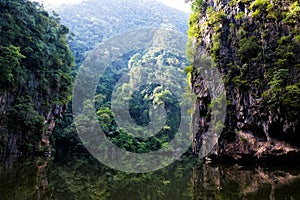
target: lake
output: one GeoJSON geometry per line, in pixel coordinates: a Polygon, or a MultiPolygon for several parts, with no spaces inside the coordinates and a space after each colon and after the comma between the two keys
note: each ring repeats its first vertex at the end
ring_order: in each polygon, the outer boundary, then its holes
{"type": "Polygon", "coordinates": [[[102,165],[96,159],[85,157],[78,157],[62,161],[58,161],[52,158],[35,157],[28,159],[20,159],[10,158],[0,163],[0,200],[31,199],[61,199],[65,200],[72,199],[80,199],[143,200],[165,200],[169,199],[176,200],[180,200],[191,199],[195,200],[206,199],[226,199],[230,200],[241,199],[286,199],[291,200],[296,199],[300,199],[300,167],[274,166],[270,167],[229,165],[205,164],[200,163],[197,159],[191,156],[184,156],[182,159],[163,169],[153,172],[141,174],[130,174],[116,171],[102,165]]]}

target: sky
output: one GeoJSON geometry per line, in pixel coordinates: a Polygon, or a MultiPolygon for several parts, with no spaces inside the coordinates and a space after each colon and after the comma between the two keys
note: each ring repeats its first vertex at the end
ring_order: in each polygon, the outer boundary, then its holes
{"type": "MultiPolygon", "coordinates": [[[[188,12],[190,12],[190,6],[188,4],[184,3],[184,0],[157,0],[171,7],[178,8],[176,9],[182,10],[188,12]]],[[[45,6],[46,5],[57,5],[65,3],[77,3],[83,1],[81,0],[35,0],[33,1],[43,2],[45,6]]]]}
{"type": "Polygon", "coordinates": [[[190,8],[191,9],[189,4],[185,3],[184,4],[184,0],[157,0],[171,7],[177,8],[177,9],[190,12],[190,8]]]}

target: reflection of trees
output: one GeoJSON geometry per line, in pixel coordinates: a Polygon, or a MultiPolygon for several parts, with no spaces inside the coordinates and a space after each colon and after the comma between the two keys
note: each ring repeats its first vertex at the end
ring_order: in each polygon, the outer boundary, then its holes
{"type": "Polygon", "coordinates": [[[271,169],[258,167],[252,168],[241,167],[237,165],[228,167],[222,166],[212,166],[205,164],[195,168],[194,167],[192,180],[193,184],[193,200],[206,199],[283,199],[283,197],[291,198],[300,197],[300,193],[297,191],[291,191],[288,193],[285,192],[287,186],[291,186],[295,182],[300,180],[300,170],[271,169]]]}
{"type": "Polygon", "coordinates": [[[150,199],[169,199],[180,200],[191,199],[191,183],[190,181],[192,173],[191,166],[186,161],[181,163],[177,162],[164,169],[149,173],[133,174],[125,173],[112,170],[100,164],[97,160],[88,158],[81,157],[80,159],[58,163],[48,158],[39,158],[34,161],[29,161],[23,162],[17,161],[13,164],[8,163],[9,168],[5,169],[5,165],[0,165],[0,199],[38,199],[60,199],[66,200],[69,199],[108,199],[118,200],[125,199],[137,200],[150,199]]]}
{"type": "Polygon", "coordinates": [[[36,182],[36,199],[40,200],[42,199],[46,199],[44,198],[46,191],[46,190],[48,187],[48,179],[46,171],[46,167],[48,166],[49,161],[47,160],[43,160],[43,158],[41,157],[39,157],[36,162],[37,169],[36,182]]]}
{"type": "Polygon", "coordinates": [[[200,169],[198,168],[194,168],[193,171],[193,178],[192,176],[193,182],[193,199],[217,199],[217,194],[219,193],[220,189],[220,181],[221,175],[218,168],[212,168],[207,165],[202,165],[200,169]]]}
{"type": "Polygon", "coordinates": [[[17,159],[19,158],[13,156],[9,156],[6,160],[1,161],[0,166],[0,199],[14,200],[15,199],[36,199],[36,187],[40,187],[36,185],[36,167],[34,162],[24,162],[21,164],[17,159]]]}

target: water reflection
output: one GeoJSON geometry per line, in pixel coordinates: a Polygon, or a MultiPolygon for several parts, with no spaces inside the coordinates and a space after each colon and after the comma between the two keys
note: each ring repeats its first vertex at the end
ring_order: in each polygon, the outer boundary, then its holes
{"type": "Polygon", "coordinates": [[[290,199],[288,200],[296,199],[300,199],[300,193],[299,189],[300,183],[300,169],[293,167],[272,167],[274,168],[267,167],[263,168],[258,166],[244,167],[236,165],[232,166],[219,166],[201,165],[193,169],[193,200],[219,199],[268,199],[273,200],[290,199]]]}
{"type": "Polygon", "coordinates": [[[66,200],[71,199],[108,199],[121,200],[125,199],[136,200],[169,199],[180,200],[191,199],[196,200],[207,199],[300,199],[300,168],[282,168],[242,167],[237,165],[225,166],[218,165],[196,164],[194,159],[190,157],[184,157],[182,161],[179,161],[164,169],[155,172],[143,174],[132,174],[124,173],[112,170],[102,165],[94,159],[84,157],[61,163],[48,158],[34,158],[30,160],[18,160],[11,158],[5,161],[0,164],[0,199],[62,199],[66,200]]]}

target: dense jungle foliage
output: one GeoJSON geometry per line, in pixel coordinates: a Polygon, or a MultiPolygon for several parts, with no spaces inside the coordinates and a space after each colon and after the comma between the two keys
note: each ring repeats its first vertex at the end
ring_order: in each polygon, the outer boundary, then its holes
{"type": "Polygon", "coordinates": [[[8,152],[18,153],[19,152],[37,149],[36,145],[40,139],[43,131],[45,118],[49,111],[56,105],[64,105],[70,100],[72,81],[73,79],[70,74],[73,63],[73,57],[68,45],[67,40],[68,28],[59,23],[59,19],[49,15],[40,5],[24,0],[0,0],[0,72],[1,76],[0,83],[0,100],[1,104],[0,111],[0,152],[4,154],[8,152]]]}
{"type": "MultiPolygon", "coordinates": [[[[165,25],[184,33],[187,29],[186,22],[189,14],[168,7],[155,1],[134,2],[130,1],[118,1],[110,2],[105,0],[99,1],[82,2],[78,5],[69,4],[48,13],[40,4],[24,0],[1,1],[0,43],[1,83],[0,87],[1,115],[0,125],[1,131],[1,150],[2,154],[11,153],[30,152],[39,150],[38,144],[42,141],[47,142],[43,137],[50,137],[54,150],[66,152],[85,152],[74,125],[70,100],[73,81],[79,68],[88,52],[104,40],[120,33],[145,27],[158,28],[165,25]],[[66,112],[61,121],[61,112],[53,109],[58,105],[62,106],[66,112]],[[54,132],[51,136],[51,131],[54,126],[54,120],[56,121],[54,132]]],[[[125,133],[119,133],[113,123],[111,110],[109,106],[110,96],[115,84],[122,72],[128,70],[127,63],[131,58],[131,56],[138,57],[143,60],[151,58],[155,63],[159,58],[161,67],[168,66],[183,69],[185,61],[184,55],[174,55],[156,49],[157,52],[132,52],[132,55],[124,55],[120,62],[113,65],[100,80],[95,100],[98,107],[96,111],[103,129],[108,133],[117,137],[115,144],[128,139],[125,133]]],[[[140,94],[134,94],[139,96],[133,104],[141,104],[141,107],[136,107],[131,110],[132,115],[140,125],[147,122],[147,109],[143,114],[141,110],[149,106],[144,101],[140,94]]],[[[171,94],[163,89],[157,90],[162,99],[165,94],[168,99],[171,94]]],[[[149,95],[155,90],[155,86],[147,86],[146,90],[149,95]]],[[[152,147],[156,149],[163,144],[159,143],[157,147],[152,147]]],[[[174,127],[170,123],[165,127],[174,127]]]]}
{"type": "MultiPolygon", "coordinates": [[[[70,47],[75,56],[77,69],[81,65],[87,55],[92,54],[96,54],[97,50],[96,46],[102,42],[114,37],[114,36],[121,37],[130,31],[138,31],[139,29],[146,28],[163,29],[160,33],[162,40],[157,42],[156,48],[136,50],[123,55],[118,61],[113,62],[111,67],[105,71],[99,82],[94,100],[83,102],[83,106],[89,106],[96,105],[96,113],[98,117],[102,128],[114,144],[127,150],[135,152],[147,152],[161,148],[164,142],[169,141],[174,135],[180,123],[180,116],[171,121],[167,121],[164,129],[157,135],[148,139],[136,139],[132,135],[128,134],[129,130],[125,131],[116,125],[111,107],[111,96],[121,76],[128,73],[133,80],[140,81],[138,75],[147,71],[147,67],[149,67],[148,73],[162,73],[160,81],[170,79],[176,81],[184,87],[185,82],[183,69],[187,64],[183,47],[184,48],[186,41],[176,40],[176,35],[168,35],[169,31],[164,31],[164,29],[178,31],[178,35],[184,35],[187,30],[187,26],[188,14],[168,7],[160,3],[153,1],[134,2],[130,1],[118,1],[110,2],[103,0],[101,1],[90,1],[58,8],[56,12],[59,14],[63,23],[70,27],[70,47]],[[182,77],[172,77],[175,73],[180,73],[182,77]],[[168,52],[164,50],[167,47],[172,50],[168,52]],[[173,44],[169,43],[173,40],[173,44]]],[[[148,84],[133,94],[130,109],[131,116],[140,127],[133,130],[133,127],[129,128],[133,131],[140,131],[141,135],[145,134],[143,128],[149,124],[149,109],[154,101],[162,101],[162,99],[172,99],[173,103],[168,107],[169,119],[176,112],[180,112],[179,104],[172,93],[165,88],[160,88],[159,85],[154,85],[148,84]]],[[[71,113],[71,104],[63,119],[58,122],[52,137],[52,141],[55,147],[58,152],[81,153],[86,151],[78,137],[71,113]]],[[[126,83],[122,86],[118,86],[126,93],[126,83]]],[[[140,37],[138,33],[135,37],[140,37]]],[[[92,77],[94,72],[90,72],[92,77]]],[[[161,119],[166,116],[160,116],[161,119]]],[[[122,91],[118,92],[122,95],[122,91]]]]}

